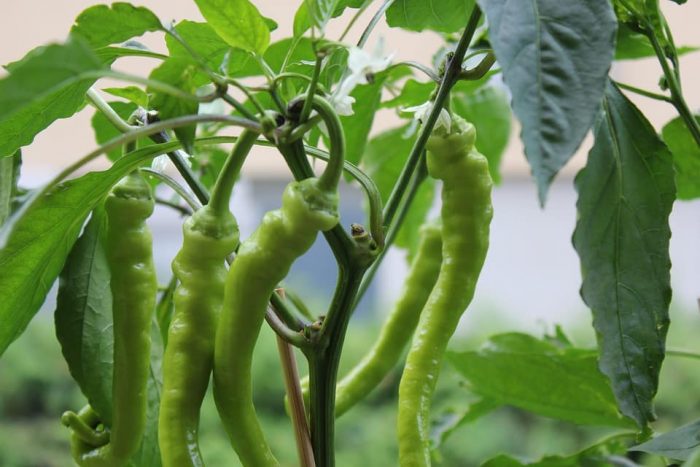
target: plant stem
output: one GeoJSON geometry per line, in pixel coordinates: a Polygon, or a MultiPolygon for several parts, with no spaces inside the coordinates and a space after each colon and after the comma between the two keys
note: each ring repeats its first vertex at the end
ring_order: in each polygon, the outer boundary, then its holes
{"type": "Polygon", "coordinates": [[[383,17],[388,8],[393,4],[395,0],[385,0],[385,1],[372,18],[363,32],[359,40],[358,41],[357,46],[360,48],[364,47],[369,38],[369,37],[376,26],[383,17]]]}
{"type": "Polygon", "coordinates": [[[667,349],[666,354],[670,356],[681,357],[700,360],[700,353],[685,350],[675,349],[667,349]]]}
{"type": "Polygon", "coordinates": [[[202,205],[196,198],[174,179],[166,174],[150,168],[142,168],[141,171],[160,180],[168,186],[180,196],[190,207],[194,212],[202,207],[202,205]]]}
{"type": "Polygon", "coordinates": [[[299,119],[299,123],[305,123],[309,117],[312,107],[317,85],[319,79],[323,61],[322,56],[316,51],[316,59],[313,74],[308,89],[307,93],[299,119]]]}
{"type": "Polygon", "coordinates": [[[249,130],[244,130],[237,140],[231,153],[225,162],[217,178],[211,195],[209,204],[215,213],[220,216],[228,213],[229,209],[230,199],[234,184],[239,175],[244,162],[259,134],[249,130]]]}
{"type": "Polygon", "coordinates": [[[421,156],[422,152],[443,107],[449,96],[450,91],[462,71],[462,62],[481,17],[481,10],[475,5],[466,28],[446,69],[431,112],[423,126],[395,186],[390,195],[385,207],[384,216],[385,225],[390,225],[421,156]]]}
{"type": "Polygon", "coordinates": [[[658,60],[663,70],[671,95],[672,102],[698,146],[700,147],[700,125],[689,108],[685,100],[681,90],[680,83],[674,71],[670,68],[662,47],[657,39],[651,26],[646,26],[645,33],[652,45],[658,60]]]}
{"type": "Polygon", "coordinates": [[[138,127],[136,127],[131,125],[120,117],[107,102],[102,98],[97,90],[93,86],[86,92],[86,96],[92,105],[104,115],[111,124],[121,132],[125,133],[138,127]]]}
{"type": "Polygon", "coordinates": [[[420,163],[410,183],[403,201],[398,209],[395,220],[386,235],[384,248],[379,253],[375,261],[368,270],[358,291],[353,308],[357,306],[371,283],[385,255],[395,239],[400,229],[418,190],[427,176],[427,169],[424,151],[420,163]]]}
{"type": "Polygon", "coordinates": [[[653,99],[662,101],[674,104],[671,98],[667,96],[660,94],[655,93],[642,89],[623,83],[615,81],[615,84],[622,89],[653,99]]]}

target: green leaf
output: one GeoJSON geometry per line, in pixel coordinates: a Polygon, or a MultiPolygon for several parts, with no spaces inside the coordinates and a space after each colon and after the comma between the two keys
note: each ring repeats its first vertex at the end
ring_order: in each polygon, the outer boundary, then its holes
{"type": "MultiPolygon", "coordinates": [[[[96,110],[91,120],[91,124],[95,134],[95,139],[98,144],[101,145],[122,134],[99,110],[96,110]]],[[[137,106],[133,103],[129,103],[116,101],[108,103],[122,119],[127,120],[132,113],[136,110],[137,106]]],[[[119,159],[122,154],[122,148],[116,148],[106,153],[108,158],[113,161],[119,159]]]]}
{"type": "Polygon", "coordinates": [[[640,451],[665,457],[676,460],[687,460],[700,446],[700,420],[698,420],[656,437],[639,445],[630,448],[631,451],[640,451]]]}
{"type": "Polygon", "coordinates": [[[503,405],[510,405],[542,415],[579,424],[622,427],[634,426],[631,420],[621,416],[608,382],[597,368],[597,355],[595,351],[573,348],[561,348],[550,343],[525,334],[511,333],[492,336],[478,351],[449,352],[447,359],[470,383],[470,391],[503,405]]]}
{"type": "Polygon", "coordinates": [[[435,83],[431,82],[420,82],[409,78],[404,84],[399,95],[396,96],[382,103],[381,108],[399,108],[416,106],[422,104],[428,100],[435,89],[435,83]]]}
{"type": "Polygon", "coordinates": [[[107,425],[111,423],[112,367],[113,353],[112,320],[112,297],[110,287],[110,274],[103,242],[106,226],[106,216],[103,207],[97,207],[82,234],[73,247],[61,272],[55,315],[56,335],[71,374],[92,406],[107,425]]]}
{"type": "Polygon", "coordinates": [[[306,16],[308,21],[316,27],[317,27],[323,36],[325,28],[328,22],[333,16],[336,10],[338,4],[338,0],[304,0],[304,4],[306,7],[306,16]]]}
{"type": "Polygon", "coordinates": [[[669,247],[670,231],[668,220],[675,196],[672,159],[668,150],[644,116],[612,83],[608,83],[601,116],[595,127],[595,143],[589,154],[588,164],[576,177],[578,219],[572,242],[580,258],[583,281],[581,289],[581,296],[593,312],[593,325],[597,333],[601,370],[610,380],[621,411],[636,421],[641,428],[654,419],[653,400],[657,390],[659,373],[665,352],[665,340],[669,322],[668,309],[671,296],[669,247]]]}
{"type": "Polygon", "coordinates": [[[685,462],[683,463],[681,467],[700,467],[700,448],[698,448],[693,451],[692,452],[685,462]]]}
{"type": "MultiPolygon", "coordinates": [[[[190,62],[179,57],[171,57],[165,61],[151,72],[149,78],[169,84],[187,93],[194,95],[197,89],[195,78],[198,72],[197,67],[190,62]]],[[[152,94],[151,107],[158,111],[159,118],[163,120],[188,115],[198,114],[199,103],[195,100],[185,99],[155,90],[147,90],[152,94]]],[[[184,126],[173,130],[186,152],[193,154],[193,144],[196,132],[196,124],[184,126]]]]}
{"type": "Polygon", "coordinates": [[[3,298],[0,305],[0,355],[23,331],[45,300],[46,295],[62,269],[65,261],[75,242],[88,215],[107,193],[116,182],[143,162],[161,153],[170,151],[178,147],[177,143],[171,142],[142,149],[128,157],[119,159],[109,170],[89,173],[83,176],[60,184],[39,198],[33,197],[5,223],[0,231],[0,294],[3,298]]]}
{"type": "Polygon", "coordinates": [[[206,20],[216,33],[231,46],[262,55],[270,42],[270,31],[264,19],[256,7],[248,0],[194,0],[206,20]]]}
{"type": "Polygon", "coordinates": [[[167,56],[150,50],[141,44],[135,41],[129,41],[119,46],[108,46],[95,49],[94,52],[99,59],[106,65],[110,65],[119,58],[132,56],[153,58],[163,60],[167,58],[167,56]]]}
{"type": "Polygon", "coordinates": [[[508,144],[511,127],[511,113],[507,95],[502,89],[492,86],[479,87],[474,93],[462,93],[456,92],[452,93],[452,111],[474,124],[477,132],[476,148],[489,160],[489,167],[492,177],[496,183],[500,183],[501,178],[500,171],[501,158],[508,144]]]}
{"type": "Polygon", "coordinates": [[[625,454],[625,441],[633,436],[625,433],[621,435],[614,435],[608,438],[602,440],[586,448],[579,452],[569,455],[548,455],[536,461],[531,461],[502,454],[481,464],[481,467],[609,467],[612,465],[610,457],[615,456],[621,456],[625,454]]]}
{"type": "MultiPolygon", "coordinates": [[[[396,182],[412,148],[415,138],[406,136],[408,125],[387,131],[378,135],[371,140],[367,146],[363,160],[363,165],[366,172],[375,182],[384,202],[386,202],[396,182]]],[[[410,258],[415,251],[418,243],[418,228],[425,220],[432,204],[435,190],[435,184],[431,178],[427,178],[419,189],[394,243],[398,247],[407,249],[410,258]]]]}
{"type": "Polygon", "coordinates": [[[103,91],[115,96],[123,98],[139,106],[144,108],[148,108],[148,94],[140,88],[135,86],[129,86],[121,88],[107,88],[103,89],[103,91]]]}
{"type": "Polygon", "coordinates": [[[465,409],[460,411],[454,410],[449,410],[445,413],[441,414],[432,424],[431,433],[431,451],[436,451],[445,443],[448,438],[454,431],[463,426],[477,420],[500,407],[501,404],[491,400],[483,398],[473,403],[465,409]]]}
{"type": "Polygon", "coordinates": [[[475,4],[475,0],[395,0],[386,13],[386,19],[389,27],[398,27],[413,31],[422,31],[426,29],[447,33],[456,32],[466,26],[468,19],[475,4]]]}
{"type": "MultiPolygon", "coordinates": [[[[634,31],[624,23],[620,23],[618,27],[616,45],[615,60],[624,60],[637,59],[655,56],[655,52],[648,38],[642,34],[634,31]]],[[[699,50],[699,47],[687,46],[682,46],[677,48],[677,53],[679,56],[699,50]]]]}
{"type": "MultiPolygon", "coordinates": [[[[365,4],[369,4],[373,0],[304,0],[300,5],[295,14],[293,24],[293,35],[295,38],[303,35],[307,30],[311,28],[311,22],[309,14],[309,3],[316,2],[320,4],[325,5],[335,2],[336,4],[335,8],[330,18],[335,18],[343,14],[346,8],[362,8],[365,4]]],[[[316,8],[316,12],[320,9],[316,8]]],[[[326,22],[330,19],[329,17],[326,22]]]]}
{"type": "Polygon", "coordinates": [[[141,444],[138,451],[131,457],[128,467],[141,467],[145,466],[154,467],[159,467],[162,465],[158,439],[158,422],[162,385],[162,370],[163,342],[161,338],[160,331],[155,319],[152,321],[151,336],[151,360],[150,373],[147,385],[147,390],[148,398],[145,430],[141,444]]]}
{"type": "Polygon", "coordinates": [[[56,120],[71,116],[79,110],[84,102],[84,95],[96,78],[91,73],[103,70],[103,64],[81,40],[70,39],[64,44],[57,44],[36,48],[19,61],[6,66],[9,75],[0,80],[0,157],[11,155],[19,148],[32,142],[35,136],[56,120]]]}
{"type": "Polygon", "coordinates": [[[340,116],[346,139],[346,160],[356,165],[359,164],[364,153],[376,112],[379,107],[384,79],[377,77],[373,83],[365,85],[358,85],[350,95],[356,99],[353,108],[354,114],[349,116],[340,116]]]}
{"type": "MultiPolygon", "coordinates": [[[[233,54],[231,46],[219,37],[209,24],[185,20],[177,24],[174,29],[178,36],[192,49],[198,54],[207,66],[216,71],[220,71],[227,55],[231,53],[229,61],[232,65],[242,62],[252,61],[252,57],[247,53],[241,50],[236,50],[233,54]]],[[[170,55],[190,62],[196,66],[197,63],[185,47],[170,35],[166,35],[165,40],[170,55]]]]}
{"type": "Polygon", "coordinates": [[[134,37],[140,36],[146,32],[162,30],[161,22],[156,15],[145,7],[136,7],[128,3],[118,2],[111,5],[96,5],[86,9],[77,17],[74,25],[71,29],[71,34],[82,36],[94,49],[117,43],[123,42],[134,37]]]}
{"type": "MultiPolygon", "coordinates": [[[[690,200],[700,197],[700,149],[685,124],[682,118],[678,117],[665,125],[662,130],[662,135],[673,156],[678,199],[690,200]]],[[[695,116],[696,120],[700,123],[700,116],[695,116]]]]}
{"type": "Polygon", "coordinates": [[[576,151],[592,124],[598,111],[613,55],[617,20],[609,2],[597,0],[565,1],[529,0],[515,3],[504,0],[478,0],[489,22],[489,37],[505,80],[511,91],[513,109],[522,126],[521,136],[527,157],[537,183],[540,202],[544,204],[549,187],[554,177],[576,151]]]}

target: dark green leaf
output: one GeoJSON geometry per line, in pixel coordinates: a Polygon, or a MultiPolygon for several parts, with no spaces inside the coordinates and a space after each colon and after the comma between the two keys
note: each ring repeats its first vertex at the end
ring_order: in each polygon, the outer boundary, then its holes
{"type": "MultiPolygon", "coordinates": [[[[678,117],[665,125],[662,130],[662,136],[672,153],[674,166],[676,171],[675,177],[677,189],[677,198],[686,200],[693,199],[700,197],[700,149],[682,119],[678,117]]],[[[695,116],[696,120],[700,123],[700,116],[695,116]]]]}
{"type": "MultiPolygon", "coordinates": [[[[90,121],[95,134],[95,140],[100,145],[105,143],[112,139],[121,135],[122,133],[114,127],[114,125],[105,117],[103,113],[97,110],[90,121]]],[[[121,102],[117,101],[108,103],[122,119],[127,120],[132,113],[136,110],[137,106],[133,103],[121,102]]],[[[122,154],[122,148],[115,148],[107,153],[108,158],[113,161],[118,159],[122,154]]]]}
{"type": "Polygon", "coordinates": [[[538,186],[540,202],[544,203],[549,186],[557,173],[573,155],[591,126],[598,111],[613,55],[617,20],[609,2],[596,0],[567,1],[545,0],[531,0],[515,3],[504,0],[478,0],[489,22],[489,37],[503,72],[504,78],[512,93],[512,107],[522,126],[522,138],[527,156],[538,186]]]}
{"type": "MultiPolygon", "coordinates": [[[[386,202],[391,191],[397,180],[411,150],[415,137],[406,137],[407,127],[405,126],[382,133],[371,140],[366,148],[363,164],[366,173],[374,180],[381,195],[382,201],[386,202]]],[[[410,258],[417,247],[418,241],[418,227],[424,222],[432,203],[435,189],[433,179],[427,178],[417,193],[395,241],[395,245],[408,250],[410,258]]]]}
{"type": "Polygon", "coordinates": [[[674,177],[671,154],[641,112],[610,82],[606,90],[602,112],[595,129],[595,143],[589,154],[588,164],[576,178],[578,219],[572,242],[580,258],[583,281],[580,294],[593,313],[593,325],[597,333],[601,370],[610,380],[621,411],[643,427],[655,418],[652,403],[658,384],[658,377],[665,351],[665,340],[669,322],[668,309],[671,296],[669,247],[670,233],[668,218],[675,198],[674,177]]]}
{"type": "Polygon", "coordinates": [[[61,272],[55,315],[56,335],[71,374],[92,406],[107,425],[111,423],[112,367],[113,353],[112,320],[112,297],[110,287],[110,274],[102,239],[106,228],[106,218],[104,210],[101,206],[95,209],[83,233],[73,247],[61,272]]]}
{"type": "Polygon", "coordinates": [[[465,27],[475,3],[474,0],[396,0],[386,12],[387,23],[392,27],[397,27],[414,31],[421,31],[425,29],[448,33],[455,32],[465,27]]]}
{"type": "Polygon", "coordinates": [[[470,389],[477,394],[504,405],[510,405],[545,416],[582,424],[605,426],[632,427],[632,421],[621,416],[608,382],[597,368],[597,356],[596,351],[572,348],[560,348],[550,343],[525,334],[511,333],[493,336],[478,351],[448,352],[448,360],[470,383],[470,389]]]}
{"type": "Polygon", "coordinates": [[[140,88],[133,86],[129,86],[121,88],[107,88],[103,89],[103,91],[118,97],[121,97],[139,106],[144,108],[148,108],[148,94],[140,88]]]}
{"type": "Polygon", "coordinates": [[[484,416],[501,406],[501,404],[488,399],[481,399],[469,405],[466,409],[460,411],[452,410],[440,415],[438,419],[433,422],[431,432],[431,450],[438,450],[455,430],[484,416]]]}
{"type": "MultiPolygon", "coordinates": [[[[194,95],[198,87],[195,78],[198,69],[190,61],[177,57],[171,57],[152,71],[149,78],[169,84],[187,93],[194,95]]],[[[199,105],[197,101],[178,97],[158,91],[148,89],[152,94],[151,107],[158,111],[159,118],[163,120],[188,115],[197,114],[199,105]]],[[[185,151],[191,154],[193,151],[192,147],[196,132],[196,124],[174,129],[177,139],[183,144],[185,151]]]]}
{"type": "Polygon", "coordinates": [[[93,48],[98,48],[113,44],[122,42],[150,31],[157,31],[162,29],[161,23],[157,16],[145,7],[136,7],[128,3],[118,2],[111,5],[95,5],[85,10],[77,17],[74,25],[71,29],[71,34],[82,36],[93,48]]]}
{"type": "Polygon", "coordinates": [[[142,149],[130,157],[120,159],[107,171],[89,173],[81,177],[60,184],[39,198],[33,197],[5,223],[0,231],[0,294],[3,298],[0,305],[0,355],[21,334],[44,301],[47,293],[56,279],[88,215],[117,181],[144,161],[157,155],[177,148],[178,144],[172,142],[142,149]]]}
{"type": "Polygon", "coordinates": [[[71,39],[64,44],[55,44],[35,49],[19,61],[6,66],[10,74],[0,81],[0,157],[11,155],[19,148],[32,142],[36,134],[43,130],[56,120],[71,116],[80,109],[84,102],[84,95],[95,80],[94,75],[90,77],[90,73],[104,69],[102,63],[82,41],[71,39]]]}
{"type": "Polygon", "coordinates": [[[500,166],[501,158],[508,144],[511,127],[511,112],[506,93],[501,89],[491,86],[484,86],[471,93],[464,93],[454,92],[452,97],[452,111],[474,124],[477,134],[476,148],[485,155],[489,162],[489,166],[492,177],[496,183],[501,183],[500,166]]]}
{"type": "Polygon", "coordinates": [[[694,451],[700,448],[700,420],[683,426],[669,432],[663,434],[643,443],[633,447],[630,450],[650,453],[676,460],[687,460],[694,451]]]}
{"type": "Polygon", "coordinates": [[[270,41],[270,31],[263,17],[254,5],[248,0],[194,0],[200,11],[208,23],[220,37],[231,46],[250,52],[263,55],[270,41]]]}

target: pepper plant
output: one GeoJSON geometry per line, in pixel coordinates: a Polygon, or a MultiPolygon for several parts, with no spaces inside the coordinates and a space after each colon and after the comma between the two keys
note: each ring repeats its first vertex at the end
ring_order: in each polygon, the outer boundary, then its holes
{"type": "Polygon", "coordinates": [[[198,442],[199,410],[211,377],[215,402],[233,448],[244,466],[279,466],[255,412],[251,371],[253,350],[265,321],[277,334],[291,420],[301,466],[334,466],[334,421],[368,395],[408,351],[398,394],[398,465],[423,466],[440,461],[440,445],[454,429],[505,405],[575,424],[609,428],[611,435],[579,451],[529,461],[506,454],[484,461],[483,466],[639,465],[643,458],[698,466],[700,421],[663,434],[654,433],[654,406],[670,320],[669,215],[675,201],[700,197],[700,121],[684,98],[679,57],[696,49],[677,46],[660,4],[671,0],[522,0],[300,0],[289,37],[272,43],[269,34],[279,26],[251,0],[194,0],[205,20],[164,23],[146,7],[123,2],[89,7],[78,16],[65,41],[42,46],[7,66],[0,88],[0,355],[23,333],[57,281],[56,334],[71,373],[87,399],[84,408],[61,416],[76,464],[89,466],[202,466],[207,459],[198,442]],[[561,330],[545,339],[517,333],[493,335],[482,349],[446,353],[447,344],[478,286],[478,277],[488,250],[492,181],[500,182],[500,160],[510,134],[511,111],[522,126],[521,137],[539,201],[544,208],[551,183],[591,130],[595,141],[576,180],[578,218],[572,241],[581,261],[581,296],[591,310],[597,349],[576,348],[561,330]],[[405,249],[412,267],[374,348],[340,381],[338,366],[349,321],[389,248],[405,249]],[[21,150],[54,121],[74,115],[87,104],[95,108],[93,123],[98,146],[35,190],[22,189],[21,150]],[[277,209],[268,213],[254,234],[240,242],[230,194],[243,166],[260,145],[275,148],[293,177],[277,209]],[[282,283],[295,260],[309,249],[321,232],[338,266],[337,286],[324,310],[314,310],[282,283]],[[184,214],[184,246],[173,259],[173,276],[155,278],[151,261],[151,237],[145,221],[155,206],[184,214]],[[391,28],[437,32],[444,42],[431,63],[393,60],[373,30],[384,18],[391,28]],[[443,361],[449,361],[466,380],[477,402],[445,419],[431,413],[431,400],[443,361]],[[640,89],[609,77],[613,61],[655,57],[659,65],[659,90],[640,89]],[[629,98],[629,93],[669,103],[679,114],[658,133],[629,98]],[[346,219],[338,215],[338,185],[342,180],[362,187],[366,219],[346,219]],[[156,65],[147,77],[118,71],[123,57],[148,57],[156,65]],[[379,109],[392,109],[406,123],[378,134],[372,127],[379,109]],[[138,41],[148,31],[164,38],[164,50],[152,51],[138,41]],[[85,164],[107,155],[108,169],[80,174],[85,164]],[[309,378],[299,378],[293,348],[308,361],[309,378]],[[347,17],[347,28],[339,37],[327,31],[337,17],[347,17]],[[438,192],[442,207],[438,220],[428,214],[438,192]],[[122,87],[105,87],[106,78],[123,83],[122,87]],[[172,190],[171,199],[153,193],[172,190]],[[167,175],[171,163],[179,176],[167,175]]]}

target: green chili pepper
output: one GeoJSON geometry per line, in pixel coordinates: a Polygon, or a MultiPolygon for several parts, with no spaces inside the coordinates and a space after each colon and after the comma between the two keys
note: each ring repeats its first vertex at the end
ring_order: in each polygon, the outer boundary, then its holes
{"type": "Polygon", "coordinates": [[[430,406],[447,342],[454,332],[461,316],[471,301],[489,244],[489,226],[492,216],[491,193],[492,183],[486,158],[474,149],[476,133],[472,125],[454,116],[451,131],[435,130],[427,143],[428,155],[427,162],[429,175],[442,181],[442,263],[437,281],[422,312],[407,358],[399,389],[398,432],[400,465],[407,467],[430,465],[429,433],[430,406]]]}
{"type": "Polygon", "coordinates": [[[234,181],[239,172],[243,162],[257,138],[257,133],[245,130],[241,135],[221,172],[213,191],[209,204],[196,211],[183,225],[183,244],[172,265],[173,273],[180,283],[174,295],[174,315],[168,331],[168,343],[163,360],[163,387],[161,395],[158,435],[163,467],[204,466],[198,444],[198,433],[200,408],[208,386],[213,364],[214,342],[219,311],[222,304],[226,273],[225,258],[238,247],[239,233],[236,220],[229,210],[230,195],[234,181]]]}
{"type": "Polygon", "coordinates": [[[139,447],[145,429],[147,402],[147,384],[150,367],[151,323],[157,289],[157,283],[152,258],[152,237],[145,221],[153,212],[154,202],[150,187],[140,175],[135,172],[122,179],[113,189],[105,201],[108,223],[106,242],[107,257],[111,275],[111,289],[113,297],[114,358],[112,396],[112,420],[108,437],[95,430],[100,424],[97,416],[88,406],[77,415],[69,412],[62,417],[62,421],[73,429],[72,450],[76,462],[82,466],[124,466],[139,447]]]}
{"type": "MultiPolygon", "coordinates": [[[[368,395],[398,362],[417,324],[421,312],[436,281],[440,268],[442,256],[441,226],[437,221],[421,226],[420,241],[417,252],[413,260],[400,297],[387,318],[374,345],[361,361],[336,385],[335,416],[339,417],[368,395]]],[[[307,377],[301,382],[305,399],[308,403],[309,381],[307,377]]]]}
{"type": "Polygon", "coordinates": [[[214,369],[214,395],[217,407],[232,444],[244,466],[251,467],[278,465],[265,439],[253,405],[251,371],[253,351],[259,334],[268,302],[274,289],[286,276],[293,262],[311,247],[320,231],[330,230],[338,223],[337,186],[343,167],[344,139],[339,120],[326,101],[316,95],[313,108],[325,119],[331,139],[331,160],[322,176],[288,184],[284,192],[281,209],[267,213],[259,227],[241,246],[226,279],[224,302],[216,335],[214,369]]]}

